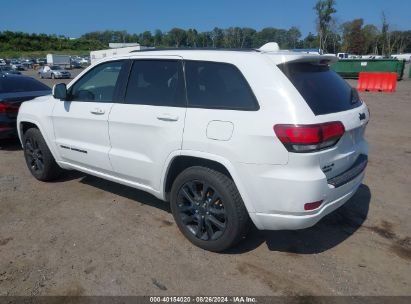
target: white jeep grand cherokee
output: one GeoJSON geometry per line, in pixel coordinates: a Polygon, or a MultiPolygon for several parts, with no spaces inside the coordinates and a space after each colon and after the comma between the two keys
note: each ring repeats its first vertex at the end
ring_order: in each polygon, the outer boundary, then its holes
{"type": "Polygon", "coordinates": [[[324,216],[344,204],[356,191],[363,180],[368,151],[364,133],[369,117],[369,111],[354,89],[328,67],[336,57],[267,50],[238,51],[226,50],[160,50],[135,52],[125,56],[108,58],[86,69],[68,85],[58,83],[53,90],[53,96],[40,97],[22,104],[18,116],[18,129],[28,167],[36,179],[44,181],[53,180],[64,169],[73,169],[149,192],[158,198],[170,202],[173,215],[180,230],[195,245],[211,251],[222,251],[233,245],[243,237],[251,220],[257,228],[270,230],[306,228],[315,224],[324,216]]]}

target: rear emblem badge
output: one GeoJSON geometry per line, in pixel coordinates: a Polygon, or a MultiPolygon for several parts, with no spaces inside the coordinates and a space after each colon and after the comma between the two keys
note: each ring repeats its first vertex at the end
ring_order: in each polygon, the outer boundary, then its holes
{"type": "Polygon", "coordinates": [[[334,166],[334,163],[333,163],[323,166],[322,170],[325,174],[326,173],[331,171],[333,166],[334,166]]]}
{"type": "Polygon", "coordinates": [[[364,113],[359,113],[359,119],[362,120],[366,119],[366,114],[364,113]]]}

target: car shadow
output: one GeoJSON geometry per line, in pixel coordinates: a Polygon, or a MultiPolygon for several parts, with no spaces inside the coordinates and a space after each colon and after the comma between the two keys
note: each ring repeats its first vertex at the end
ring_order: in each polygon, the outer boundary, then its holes
{"type": "Polygon", "coordinates": [[[368,186],[362,184],[355,195],[346,203],[341,207],[323,218],[322,220],[312,227],[300,230],[268,231],[260,231],[253,227],[246,238],[238,245],[225,253],[232,254],[239,254],[253,250],[262,244],[266,244],[267,248],[272,251],[300,254],[315,254],[323,252],[332,248],[343,242],[353,234],[360,228],[367,217],[371,198],[371,193],[368,186]]]}
{"type": "MultiPolygon", "coordinates": [[[[360,228],[367,217],[371,198],[371,192],[367,185],[362,184],[359,188],[357,192],[350,200],[337,210],[326,216],[314,226],[306,229],[289,231],[260,231],[253,226],[250,230],[246,238],[235,247],[223,253],[228,254],[240,254],[251,251],[264,244],[265,244],[270,251],[275,251],[296,254],[314,254],[323,252],[332,248],[343,242],[353,234],[360,228]]],[[[160,209],[169,213],[171,212],[169,204],[159,199],[148,193],[123,185],[89,175],[85,175],[80,181],[81,183],[101,189],[131,200],[160,209]]]]}
{"type": "Polygon", "coordinates": [[[151,206],[162,210],[166,212],[170,213],[171,211],[169,204],[161,200],[146,192],[130,187],[96,177],[87,175],[80,180],[81,183],[98,188],[104,191],[110,192],[117,195],[137,202],[142,204],[151,206]]]}
{"type": "Polygon", "coordinates": [[[0,151],[15,151],[22,150],[22,147],[20,142],[18,138],[14,138],[0,139],[0,151]]]}
{"type": "Polygon", "coordinates": [[[69,181],[77,179],[85,178],[87,176],[85,173],[75,170],[64,170],[64,172],[56,179],[48,182],[51,183],[60,183],[69,181]]]}

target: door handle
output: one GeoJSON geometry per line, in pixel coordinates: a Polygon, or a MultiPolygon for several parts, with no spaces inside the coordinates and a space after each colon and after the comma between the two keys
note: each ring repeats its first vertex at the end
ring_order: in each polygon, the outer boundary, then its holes
{"type": "Polygon", "coordinates": [[[101,115],[105,113],[105,111],[103,109],[99,108],[95,108],[91,110],[90,109],[90,113],[98,115],[101,115]]]}
{"type": "Polygon", "coordinates": [[[164,114],[157,116],[157,119],[163,121],[178,121],[179,117],[175,115],[167,114],[164,114]]]}

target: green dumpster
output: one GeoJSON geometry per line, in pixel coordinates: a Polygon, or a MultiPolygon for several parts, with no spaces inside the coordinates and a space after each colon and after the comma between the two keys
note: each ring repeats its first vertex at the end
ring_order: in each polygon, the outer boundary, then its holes
{"type": "Polygon", "coordinates": [[[398,76],[398,80],[402,79],[404,71],[404,60],[390,59],[343,59],[331,65],[331,69],[337,73],[344,78],[358,78],[360,72],[397,72],[398,76]]]}

